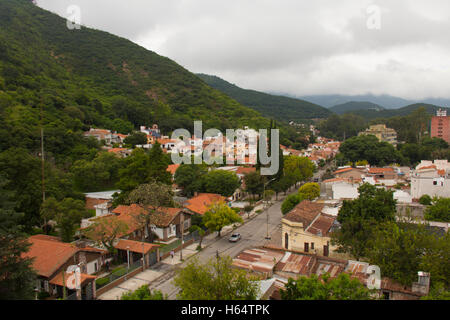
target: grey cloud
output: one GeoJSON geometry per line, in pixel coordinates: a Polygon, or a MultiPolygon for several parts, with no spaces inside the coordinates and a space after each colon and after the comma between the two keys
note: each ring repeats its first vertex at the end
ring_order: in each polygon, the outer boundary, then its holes
{"type": "Polygon", "coordinates": [[[363,94],[367,93],[399,95],[405,98],[421,98],[429,96],[450,97],[450,63],[448,57],[450,53],[450,2],[446,0],[417,0],[413,1],[401,0],[329,0],[307,1],[285,0],[245,0],[235,1],[213,0],[135,0],[124,1],[87,0],[40,0],[38,5],[64,16],[68,5],[77,4],[82,8],[82,23],[125,37],[174,60],[192,71],[214,74],[245,88],[302,95],[315,94],[363,94]],[[369,30],[366,25],[368,17],[366,10],[370,4],[378,5],[382,10],[380,30],[369,30]]]}

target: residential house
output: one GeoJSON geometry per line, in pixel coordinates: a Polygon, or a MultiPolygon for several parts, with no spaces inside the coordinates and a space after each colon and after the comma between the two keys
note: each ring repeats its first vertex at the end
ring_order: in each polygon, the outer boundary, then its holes
{"type": "Polygon", "coordinates": [[[118,190],[114,190],[110,191],[96,192],[89,193],[85,193],[85,205],[86,209],[96,210],[95,209],[97,208],[94,206],[105,203],[109,203],[112,201],[114,193],[119,193],[122,191],[118,190]]]}
{"type": "Polygon", "coordinates": [[[379,141],[383,142],[387,142],[395,146],[397,145],[397,134],[395,130],[390,128],[387,128],[385,124],[380,124],[376,125],[371,126],[363,132],[360,132],[359,135],[373,135],[377,137],[379,141]]]}
{"type": "Polygon", "coordinates": [[[108,149],[108,152],[112,153],[118,156],[119,157],[124,158],[129,157],[132,153],[133,150],[132,149],[122,148],[110,148],[112,149],[108,149]]]}
{"type": "Polygon", "coordinates": [[[194,196],[194,197],[188,200],[184,204],[184,208],[193,214],[196,214],[202,216],[206,213],[213,204],[218,203],[225,203],[226,199],[227,198],[219,194],[205,193],[201,193],[194,196]]]}
{"type": "MultiPolygon", "coordinates": [[[[35,235],[28,238],[28,242],[31,243],[29,251],[23,254],[23,257],[30,258],[34,258],[32,268],[38,273],[37,288],[38,291],[44,291],[55,297],[63,297],[63,288],[67,286],[69,279],[73,274],[73,272],[66,272],[69,266],[79,266],[81,270],[81,295],[82,299],[89,300],[96,298],[95,274],[100,270],[107,257],[107,251],[90,247],[80,248],[73,244],[62,242],[59,238],[45,235],[35,235]]],[[[67,292],[68,296],[72,296],[76,291],[67,287],[67,292]]]]}
{"type": "Polygon", "coordinates": [[[332,216],[322,213],[325,204],[304,200],[282,218],[282,246],[287,250],[292,250],[317,253],[326,256],[333,254],[334,248],[330,243],[331,241],[330,234],[337,226],[336,216],[332,216]]]}
{"type": "Polygon", "coordinates": [[[105,145],[110,145],[113,143],[112,138],[113,140],[112,133],[110,130],[103,129],[99,129],[91,128],[90,130],[84,133],[84,136],[88,137],[92,137],[96,138],[99,142],[104,141],[105,143],[105,145]]]}
{"type": "MultiPolygon", "coordinates": [[[[162,241],[167,241],[180,235],[188,230],[191,225],[191,213],[188,211],[181,208],[161,208],[159,211],[154,213],[151,223],[151,231],[162,241]]],[[[145,209],[135,204],[129,206],[121,205],[116,208],[111,212],[129,224],[128,239],[133,239],[138,240],[142,239],[142,232],[146,232],[146,230],[140,230],[141,228],[136,222],[136,216],[145,213],[145,209]]],[[[148,238],[149,234],[145,234],[145,237],[148,238]]]]}
{"type": "Polygon", "coordinates": [[[333,173],[336,178],[341,178],[350,180],[352,182],[357,182],[361,181],[362,177],[365,173],[365,166],[364,168],[360,167],[358,168],[346,167],[342,167],[337,170],[333,173]]]}
{"type": "Polygon", "coordinates": [[[414,199],[418,199],[422,196],[426,194],[432,197],[450,197],[450,163],[446,160],[435,160],[433,164],[431,161],[422,161],[422,163],[417,166],[412,175],[411,180],[411,194],[414,199]]]}

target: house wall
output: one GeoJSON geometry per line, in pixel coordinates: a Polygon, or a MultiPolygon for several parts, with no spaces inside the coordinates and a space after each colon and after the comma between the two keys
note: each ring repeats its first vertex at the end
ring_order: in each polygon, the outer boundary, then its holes
{"type": "Polygon", "coordinates": [[[359,197],[358,187],[347,183],[338,183],[340,184],[336,184],[332,185],[333,199],[355,199],[359,197]]]}
{"type": "Polygon", "coordinates": [[[341,173],[339,173],[335,175],[337,178],[354,179],[354,180],[361,179],[361,177],[363,173],[362,171],[355,169],[345,172],[341,173]]]}
{"type": "Polygon", "coordinates": [[[450,197],[450,179],[439,178],[427,177],[423,175],[419,177],[411,177],[411,194],[413,198],[418,199],[423,195],[427,194],[432,197],[436,196],[441,197],[446,197],[446,198],[450,197]],[[434,185],[433,181],[437,181],[437,185],[434,185]]]}
{"type": "Polygon", "coordinates": [[[334,252],[336,247],[331,245],[331,241],[330,237],[321,237],[304,231],[301,223],[293,223],[283,219],[282,222],[282,247],[286,250],[285,235],[287,232],[288,236],[288,246],[287,250],[290,250],[304,252],[304,246],[305,242],[309,244],[309,253],[316,253],[323,256],[323,248],[325,245],[329,245],[329,257],[338,256],[334,252]],[[311,249],[311,243],[314,243],[314,249],[311,249]]]}

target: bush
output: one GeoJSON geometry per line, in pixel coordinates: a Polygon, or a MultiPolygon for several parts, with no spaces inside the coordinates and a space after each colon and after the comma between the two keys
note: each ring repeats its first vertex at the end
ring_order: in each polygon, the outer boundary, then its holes
{"type": "Polygon", "coordinates": [[[106,277],[102,278],[96,279],[96,282],[97,288],[102,287],[109,283],[110,281],[109,277],[106,277]]]}
{"type": "Polygon", "coordinates": [[[432,198],[428,195],[426,194],[421,197],[420,196],[419,202],[420,204],[425,205],[431,205],[432,201],[432,198]]]}
{"type": "Polygon", "coordinates": [[[39,300],[43,300],[50,297],[50,294],[48,292],[42,291],[43,292],[39,292],[37,296],[39,300]]]}

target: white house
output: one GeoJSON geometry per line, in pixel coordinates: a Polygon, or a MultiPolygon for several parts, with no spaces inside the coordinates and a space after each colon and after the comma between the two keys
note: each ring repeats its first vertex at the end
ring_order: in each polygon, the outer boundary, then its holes
{"type": "Polygon", "coordinates": [[[417,199],[426,194],[432,197],[436,196],[439,197],[450,197],[450,165],[447,160],[435,160],[433,164],[431,161],[422,161],[422,163],[417,166],[411,177],[411,194],[413,198],[417,199]]]}

